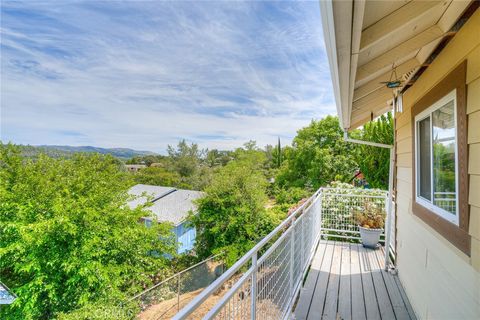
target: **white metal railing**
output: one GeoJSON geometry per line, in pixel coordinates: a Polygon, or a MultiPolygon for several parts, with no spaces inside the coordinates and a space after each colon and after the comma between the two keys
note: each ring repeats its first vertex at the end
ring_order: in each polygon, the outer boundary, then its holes
{"type": "Polygon", "coordinates": [[[456,192],[434,192],[434,197],[433,204],[449,212],[455,213],[456,211],[456,192]]]}
{"type": "Polygon", "coordinates": [[[206,314],[205,319],[263,319],[267,318],[278,319],[283,318],[290,313],[294,299],[313,256],[320,237],[321,221],[321,199],[319,190],[308,201],[298,208],[286,219],[214,282],[177,314],[173,319],[186,319],[213,295],[233,278],[239,277],[213,308],[206,314]]]}
{"type": "Polygon", "coordinates": [[[380,242],[384,244],[389,240],[389,254],[386,258],[385,265],[388,266],[387,260],[390,261],[390,256],[395,257],[395,231],[396,227],[395,222],[395,204],[392,202],[392,211],[388,210],[389,201],[388,192],[382,190],[368,189],[359,189],[323,188],[321,193],[322,199],[322,235],[324,238],[337,239],[343,239],[356,241],[360,241],[360,232],[358,227],[354,221],[352,212],[363,209],[366,203],[373,203],[390,215],[385,222],[385,230],[381,235],[380,242]],[[387,230],[389,230],[390,238],[387,240],[387,230]]]}
{"type": "MultiPolygon", "coordinates": [[[[363,209],[366,203],[373,203],[386,212],[388,193],[384,191],[364,189],[349,189],[327,188],[323,188],[321,194],[323,206],[322,207],[322,234],[329,237],[334,238],[350,239],[359,240],[360,236],[359,228],[354,221],[353,214],[354,211],[363,209]]],[[[385,232],[381,237],[382,243],[384,240],[385,232]]]]}
{"type": "Polygon", "coordinates": [[[352,214],[355,208],[361,209],[366,201],[372,201],[386,208],[387,197],[385,192],[371,191],[360,191],[356,189],[340,189],[320,188],[312,197],[295,211],[268,235],[179,312],[173,319],[178,320],[191,317],[207,319],[284,319],[290,315],[294,302],[315,252],[321,236],[339,238],[357,239],[358,227],[353,223],[352,214]],[[204,315],[200,313],[199,309],[209,311],[204,315]]]}

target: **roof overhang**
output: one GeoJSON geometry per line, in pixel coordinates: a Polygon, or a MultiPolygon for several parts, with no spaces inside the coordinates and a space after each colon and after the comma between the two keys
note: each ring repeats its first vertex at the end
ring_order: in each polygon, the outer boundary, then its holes
{"type": "Polygon", "coordinates": [[[413,83],[415,74],[430,63],[429,58],[442,41],[456,33],[451,29],[473,0],[441,0],[382,1],[360,0],[343,0],[339,1],[321,0],[320,4],[323,29],[338,114],[344,129],[353,129],[392,109],[394,95],[400,92],[413,83]],[[385,82],[391,79],[393,66],[396,66],[396,76],[402,80],[401,85],[394,89],[387,88],[385,82]]]}

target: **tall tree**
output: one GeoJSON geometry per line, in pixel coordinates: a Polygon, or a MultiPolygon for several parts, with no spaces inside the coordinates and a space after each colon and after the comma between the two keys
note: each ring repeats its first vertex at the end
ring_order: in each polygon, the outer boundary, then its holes
{"type": "MultiPolygon", "coordinates": [[[[362,173],[364,174],[365,178],[371,187],[375,188],[388,189],[389,163],[390,153],[388,149],[364,145],[358,145],[355,158],[362,173]]],[[[394,134],[393,130],[394,126],[394,121],[391,113],[385,114],[373,121],[366,123],[362,128],[353,134],[357,136],[362,140],[392,145],[394,141],[394,134]]]]}
{"type": "Polygon", "coordinates": [[[203,158],[205,151],[200,149],[197,144],[193,143],[189,145],[185,140],[181,140],[175,149],[173,146],[168,145],[167,150],[169,156],[172,161],[172,166],[176,168],[176,171],[183,177],[193,176],[198,167],[202,158],[203,158]]]}
{"type": "Polygon", "coordinates": [[[292,148],[285,150],[283,163],[280,171],[277,177],[277,183],[281,188],[290,187],[317,188],[325,185],[334,180],[347,181],[357,169],[357,165],[354,158],[354,154],[355,146],[345,142],[343,139],[343,132],[339,124],[338,118],[333,116],[328,116],[320,120],[311,122],[309,126],[301,129],[297,132],[297,136],[294,138],[292,148]]]}
{"type": "Polygon", "coordinates": [[[227,256],[227,263],[232,264],[255,244],[259,239],[270,231],[276,223],[275,219],[266,212],[265,205],[267,200],[266,193],[267,180],[260,169],[259,160],[265,161],[265,155],[250,144],[248,148],[236,151],[237,158],[218,170],[211,183],[206,189],[206,196],[198,201],[198,214],[191,217],[191,221],[197,230],[196,251],[202,258],[214,253],[225,252],[227,256]]]}

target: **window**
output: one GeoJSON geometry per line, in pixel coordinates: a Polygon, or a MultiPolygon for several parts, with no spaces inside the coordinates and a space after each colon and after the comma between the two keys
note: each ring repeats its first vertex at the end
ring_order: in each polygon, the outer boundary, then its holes
{"type": "Polygon", "coordinates": [[[466,61],[463,61],[421,97],[413,103],[411,111],[413,157],[412,184],[412,213],[422,220],[456,247],[469,256],[471,252],[471,237],[469,233],[469,213],[468,194],[469,190],[468,167],[467,121],[466,108],[467,101],[466,80],[466,61]]]}
{"type": "Polygon", "coordinates": [[[150,218],[144,218],[144,225],[148,228],[150,228],[152,225],[152,219],[150,218]]]}
{"type": "Polygon", "coordinates": [[[417,202],[448,221],[457,225],[459,224],[459,219],[457,202],[458,168],[458,157],[456,133],[456,90],[454,90],[415,117],[416,135],[416,162],[417,166],[416,187],[417,192],[416,197],[417,202]]]}

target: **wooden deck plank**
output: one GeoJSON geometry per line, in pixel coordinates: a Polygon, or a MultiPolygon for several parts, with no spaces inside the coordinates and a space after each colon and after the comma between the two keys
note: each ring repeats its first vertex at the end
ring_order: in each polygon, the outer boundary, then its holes
{"type": "Polygon", "coordinates": [[[358,244],[351,244],[350,246],[351,254],[350,252],[351,261],[350,259],[351,267],[351,283],[352,315],[352,319],[357,320],[362,320],[366,319],[365,303],[363,289],[361,271],[360,269],[359,246],[358,244]]]}
{"type": "Polygon", "coordinates": [[[371,274],[372,269],[367,254],[366,250],[363,246],[359,246],[360,267],[362,284],[363,286],[364,298],[366,311],[366,315],[367,319],[381,319],[380,314],[379,308],[374,286],[373,281],[371,274]]]}
{"type": "Polygon", "coordinates": [[[305,319],[307,318],[311,303],[322,264],[326,249],[327,245],[327,241],[321,241],[318,247],[314,257],[306,280],[303,287],[300,292],[300,297],[295,310],[295,315],[296,319],[305,319]]]}
{"type": "Polygon", "coordinates": [[[333,320],[337,319],[337,315],[338,299],[340,280],[341,262],[342,250],[341,243],[335,242],[334,252],[332,260],[332,264],[330,272],[324,309],[323,312],[322,320],[333,320]]]}
{"type": "MultiPolygon", "coordinates": [[[[324,257],[317,280],[315,290],[311,302],[310,308],[306,319],[318,319],[322,316],[327,290],[329,277],[333,255],[334,246],[334,242],[329,242],[324,245],[326,246],[325,251],[324,257]]],[[[296,318],[299,319],[304,319],[300,318],[296,318]]]]}
{"type": "Polygon", "coordinates": [[[376,259],[376,250],[366,249],[366,255],[368,258],[372,267],[371,275],[373,280],[374,285],[381,316],[382,319],[395,319],[395,315],[385,282],[382,275],[382,271],[383,269],[376,259]]]}
{"type": "Polygon", "coordinates": [[[303,288],[300,292],[300,297],[294,312],[294,319],[310,319],[346,319],[360,320],[369,319],[416,319],[415,314],[403,289],[398,277],[387,272],[383,271],[384,259],[384,251],[367,249],[358,244],[351,244],[340,242],[331,242],[321,241],[316,252],[308,275],[303,288]]]}
{"type": "Polygon", "coordinates": [[[352,308],[351,277],[351,270],[350,259],[351,252],[349,243],[340,243],[341,253],[340,283],[338,298],[338,308],[337,312],[339,317],[344,320],[352,320],[352,308]]]}
{"type": "MultiPolygon", "coordinates": [[[[396,319],[405,320],[409,320],[410,318],[409,314],[398,287],[397,286],[394,279],[395,276],[390,273],[391,272],[385,271],[383,267],[381,271],[394,311],[396,319]]],[[[380,261],[384,262],[385,256],[384,257],[385,250],[376,250],[376,254],[377,260],[380,265],[380,261]]],[[[381,264],[384,265],[384,263],[381,264]]]]}

